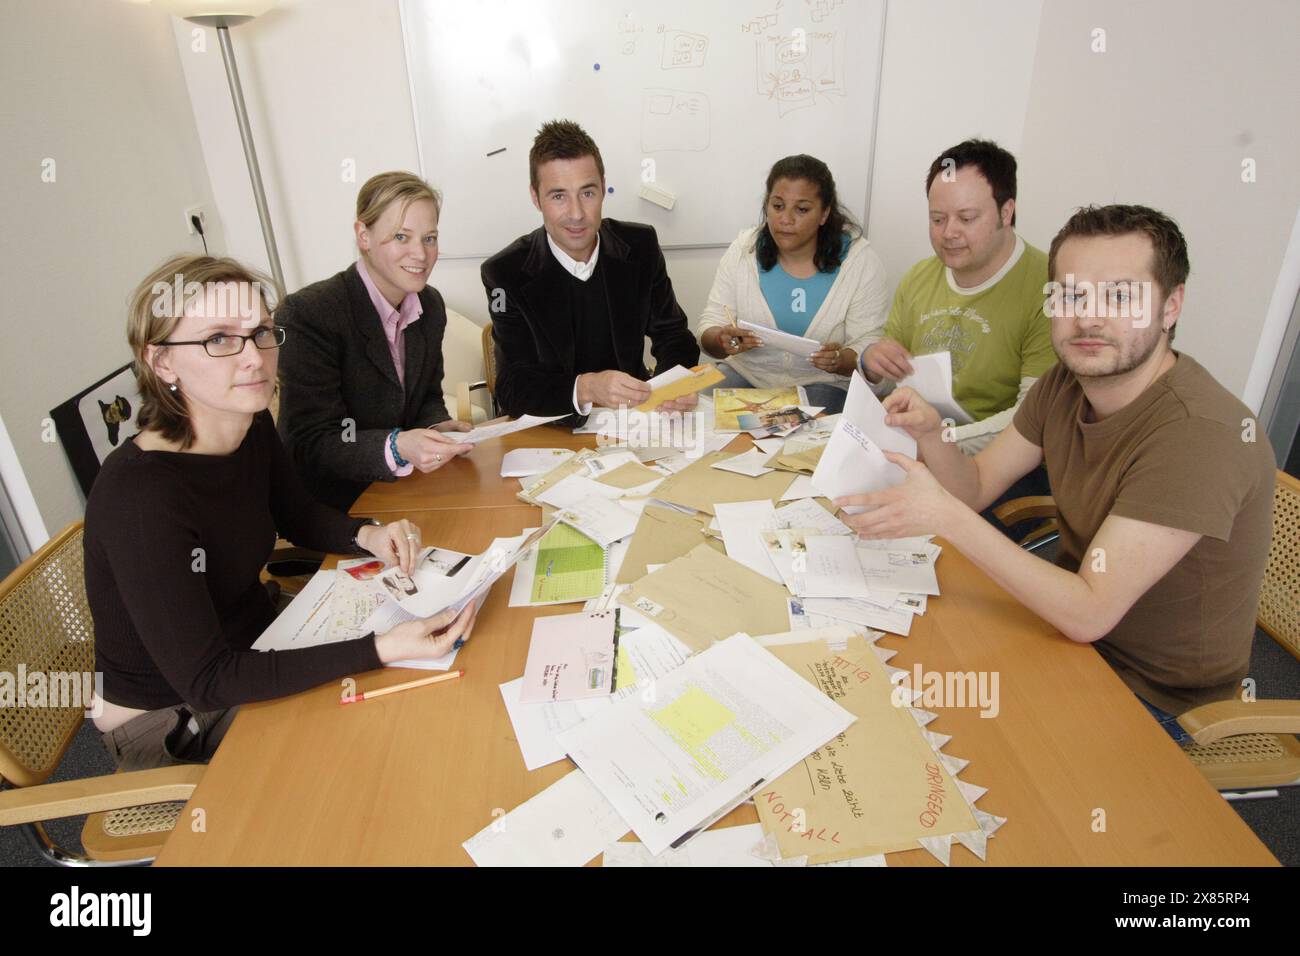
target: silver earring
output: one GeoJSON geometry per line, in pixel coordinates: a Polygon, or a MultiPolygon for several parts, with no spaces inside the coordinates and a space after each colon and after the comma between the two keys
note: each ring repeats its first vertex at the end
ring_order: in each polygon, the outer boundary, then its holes
{"type": "Polygon", "coordinates": [[[173,382],[168,385],[170,392],[176,392],[178,389],[177,384],[173,382]]]}

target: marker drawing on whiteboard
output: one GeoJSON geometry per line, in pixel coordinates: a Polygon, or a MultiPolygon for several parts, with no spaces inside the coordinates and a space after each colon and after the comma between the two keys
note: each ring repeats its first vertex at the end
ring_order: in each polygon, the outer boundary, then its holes
{"type": "Polygon", "coordinates": [[[490,151],[485,155],[489,157],[502,153],[506,151],[507,147],[502,147],[497,149],[490,151]]]}

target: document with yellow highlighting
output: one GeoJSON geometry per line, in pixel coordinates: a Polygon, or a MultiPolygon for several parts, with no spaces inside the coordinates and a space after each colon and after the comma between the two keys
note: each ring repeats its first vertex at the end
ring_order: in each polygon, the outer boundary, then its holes
{"type": "Polygon", "coordinates": [[[855,719],[748,636],[738,633],[693,657],[643,690],[614,704],[597,720],[590,720],[558,735],[567,753],[631,827],[653,855],[681,844],[845,729],[855,719]]]}

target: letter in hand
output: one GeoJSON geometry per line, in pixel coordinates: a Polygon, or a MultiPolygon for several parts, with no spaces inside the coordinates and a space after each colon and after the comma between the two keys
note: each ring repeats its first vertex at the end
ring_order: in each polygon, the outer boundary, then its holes
{"type": "Polygon", "coordinates": [[[468,640],[476,621],[477,603],[472,601],[457,615],[449,609],[431,617],[402,622],[376,639],[376,648],[382,663],[413,659],[435,659],[445,655],[468,640]]]}
{"type": "Polygon", "coordinates": [[[960,503],[946,491],[925,465],[905,455],[886,451],[885,457],[908,473],[902,484],[877,492],[834,499],[835,507],[857,506],[869,509],[859,514],[841,516],[842,520],[862,538],[897,538],[940,533],[960,503]]]}
{"type": "Polygon", "coordinates": [[[409,575],[415,566],[415,559],[420,549],[421,539],[420,530],[405,518],[382,526],[364,525],[357,533],[357,544],[389,565],[397,565],[403,573],[409,575]]]}
{"type": "MultiPolygon", "coordinates": [[[[445,435],[449,441],[455,441],[455,436],[446,434],[453,432],[467,432],[472,431],[473,427],[470,423],[454,419],[450,419],[432,426],[434,430],[445,435]]],[[[460,452],[461,455],[467,454],[475,447],[471,444],[468,444],[465,451],[460,452]]]]}
{"type": "Polygon", "coordinates": [[[863,356],[863,364],[867,372],[867,378],[874,384],[886,378],[897,381],[911,374],[914,370],[910,363],[911,356],[908,350],[898,342],[889,338],[883,338],[868,348],[863,356]]]}
{"type": "Polygon", "coordinates": [[[653,391],[648,384],[628,374],[618,370],[607,370],[600,372],[582,374],[578,380],[578,399],[580,406],[591,402],[594,406],[613,408],[624,406],[635,406],[646,400],[653,391]]]}
{"type": "Polygon", "coordinates": [[[686,412],[694,410],[698,406],[699,398],[698,393],[694,393],[661,403],[654,409],[657,412],[686,412]]]}
{"type": "Polygon", "coordinates": [[[824,343],[818,351],[813,353],[808,358],[809,363],[820,370],[834,374],[850,374],[856,361],[856,356],[851,349],[847,349],[837,342],[824,343]],[[844,360],[846,356],[852,361],[847,362],[849,373],[842,372],[841,366],[845,364],[844,360]]]}
{"type": "Polygon", "coordinates": [[[720,326],[718,343],[723,355],[733,355],[764,346],[763,340],[753,331],[744,329],[734,324],[720,326]]]}
{"type": "Polygon", "coordinates": [[[447,434],[435,428],[420,428],[400,432],[397,437],[397,444],[399,453],[403,459],[411,463],[420,471],[426,473],[431,472],[443,466],[455,457],[472,451],[473,444],[455,441],[454,432],[467,429],[458,428],[447,434]]]}
{"type": "Polygon", "coordinates": [[[885,423],[890,426],[903,428],[911,437],[919,442],[926,437],[943,429],[943,422],[937,410],[932,406],[913,389],[909,387],[902,387],[895,390],[885,398],[882,404],[886,412],[885,423]]]}

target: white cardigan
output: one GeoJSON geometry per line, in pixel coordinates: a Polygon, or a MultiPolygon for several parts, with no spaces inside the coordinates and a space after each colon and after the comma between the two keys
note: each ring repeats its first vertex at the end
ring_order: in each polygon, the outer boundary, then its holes
{"type": "MultiPolygon", "coordinates": [[[[823,343],[836,342],[859,353],[882,337],[889,304],[885,266],[864,237],[854,238],[827,295],[804,335],[823,343]]],[[[728,324],[723,306],[730,307],[736,319],[775,329],[777,324],[761,290],[755,249],[760,226],[743,230],[724,255],[718,267],[706,307],[698,323],[699,333],[728,324]]],[[[826,382],[847,387],[850,375],[836,375],[819,370],[803,359],[769,346],[726,357],[726,361],[758,389],[826,382]]]]}

